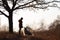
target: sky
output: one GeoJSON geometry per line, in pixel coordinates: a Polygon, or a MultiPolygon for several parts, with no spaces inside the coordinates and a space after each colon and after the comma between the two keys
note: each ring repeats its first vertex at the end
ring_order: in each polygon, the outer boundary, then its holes
{"type": "MultiPolygon", "coordinates": [[[[19,20],[22,16],[23,18],[23,27],[29,26],[30,27],[34,30],[36,30],[40,28],[41,26],[42,21],[44,24],[44,29],[48,30],[49,27],[51,23],[52,23],[56,20],[58,15],[60,15],[60,9],[55,7],[49,7],[46,9],[35,9],[31,8],[27,9],[29,8],[25,9],[21,9],[13,12],[15,13],[12,15],[14,15],[13,18],[13,24],[14,28],[13,26],[14,30],[14,31],[18,32],[19,28],[18,24],[19,25],[18,19],[19,20]]],[[[8,27],[8,19],[3,15],[1,15],[0,18],[0,22],[1,28],[5,26],[6,26],[7,29],[8,27]]],[[[58,6],[60,5],[59,3],[58,6]]],[[[8,12],[4,12],[6,13],[8,12]]],[[[9,14],[7,14],[7,15],[8,15],[9,14]]]]}

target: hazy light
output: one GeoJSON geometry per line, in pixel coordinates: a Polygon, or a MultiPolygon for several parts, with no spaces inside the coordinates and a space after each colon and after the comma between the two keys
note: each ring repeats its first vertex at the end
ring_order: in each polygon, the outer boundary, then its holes
{"type": "MultiPolygon", "coordinates": [[[[40,26],[41,25],[41,21],[43,20],[45,26],[46,26],[46,29],[48,29],[49,26],[57,18],[57,15],[59,15],[60,12],[59,9],[56,8],[49,8],[50,10],[45,10],[44,12],[43,10],[38,10],[35,12],[33,10],[30,11],[29,9],[19,10],[16,15],[16,13],[14,17],[16,17],[16,18],[14,18],[15,22],[18,24],[18,20],[20,19],[20,17],[23,17],[23,25],[24,27],[28,26],[35,30],[35,29],[37,29],[42,26],[40,26]],[[18,19],[18,20],[17,19],[18,19]],[[17,20],[17,21],[16,20],[17,20]]],[[[14,26],[18,26],[18,25],[14,25],[14,26]]],[[[15,30],[17,30],[16,28],[15,30]]],[[[18,27],[17,27],[18,28],[18,27]]]]}
{"type": "MultiPolygon", "coordinates": [[[[14,14],[13,19],[13,24],[14,28],[13,26],[14,30],[14,31],[18,31],[19,30],[19,26],[18,23],[19,25],[18,21],[22,16],[23,18],[23,25],[24,27],[28,26],[35,30],[41,27],[41,22],[43,21],[44,22],[44,26],[46,26],[45,30],[46,28],[47,30],[49,26],[57,17],[57,15],[60,15],[60,9],[56,8],[52,7],[54,8],[49,8],[49,10],[45,10],[45,11],[41,9],[40,10],[36,10],[35,8],[35,11],[30,9],[31,10],[27,9],[25,9],[14,11],[16,12],[13,12],[17,14],[14,14]]],[[[1,18],[1,27],[5,25],[8,26],[8,19],[6,17],[2,15],[1,18]]]]}

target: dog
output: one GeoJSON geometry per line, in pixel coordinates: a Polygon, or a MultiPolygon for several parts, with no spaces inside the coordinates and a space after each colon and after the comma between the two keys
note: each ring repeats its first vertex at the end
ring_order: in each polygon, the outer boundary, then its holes
{"type": "Polygon", "coordinates": [[[33,36],[33,31],[31,30],[27,27],[25,28],[21,28],[21,34],[24,36],[29,35],[33,36]]]}

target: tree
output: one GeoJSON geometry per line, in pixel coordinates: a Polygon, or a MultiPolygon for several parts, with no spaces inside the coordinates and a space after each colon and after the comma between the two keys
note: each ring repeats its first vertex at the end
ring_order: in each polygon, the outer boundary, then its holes
{"type": "Polygon", "coordinates": [[[1,14],[2,14],[6,17],[8,18],[9,24],[9,32],[12,33],[13,33],[13,11],[17,9],[19,9],[19,7],[24,8],[20,6],[23,6],[29,4],[27,3],[23,5],[19,5],[19,6],[15,8],[16,5],[18,0],[1,0],[1,4],[2,2],[1,6],[5,8],[4,9],[10,14],[8,15],[7,15],[3,12],[0,10],[1,14]],[[11,9],[9,5],[8,6],[8,1],[10,1],[14,4],[11,5],[13,5],[11,9]]]}
{"type": "MultiPolygon", "coordinates": [[[[60,2],[60,1],[55,1],[55,0],[50,2],[46,2],[43,0],[44,1],[40,0],[33,0],[29,2],[25,3],[21,5],[19,4],[21,1],[25,1],[24,0],[0,0],[0,7],[4,7],[2,8],[5,9],[8,13],[10,15],[5,14],[4,12],[0,10],[1,14],[2,14],[6,17],[8,18],[9,24],[9,32],[12,33],[13,33],[13,12],[18,9],[29,8],[29,7],[41,9],[46,9],[48,7],[52,7],[52,4],[51,6],[47,5],[49,6],[44,6],[50,3],[56,2],[60,2]],[[8,3],[10,1],[12,3],[12,7],[11,9],[8,3]],[[35,4],[32,2],[37,2],[35,4]],[[31,3],[32,3],[32,4],[31,5],[31,3]],[[17,5],[19,6],[16,6],[17,5]],[[40,6],[39,7],[39,5],[40,5],[40,6]]],[[[58,7],[55,5],[57,4],[53,5],[53,7],[58,7]]]]}

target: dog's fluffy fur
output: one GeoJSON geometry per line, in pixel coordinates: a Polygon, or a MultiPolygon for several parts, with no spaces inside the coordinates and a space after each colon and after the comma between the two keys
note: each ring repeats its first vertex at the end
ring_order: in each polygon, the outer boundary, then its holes
{"type": "MultiPolygon", "coordinates": [[[[21,28],[21,33],[24,37],[25,36],[29,34],[25,34],[25,28],[21,28]]],[[[31,33],[33,37],[33,33],[31,31],[31,33]]]]}

